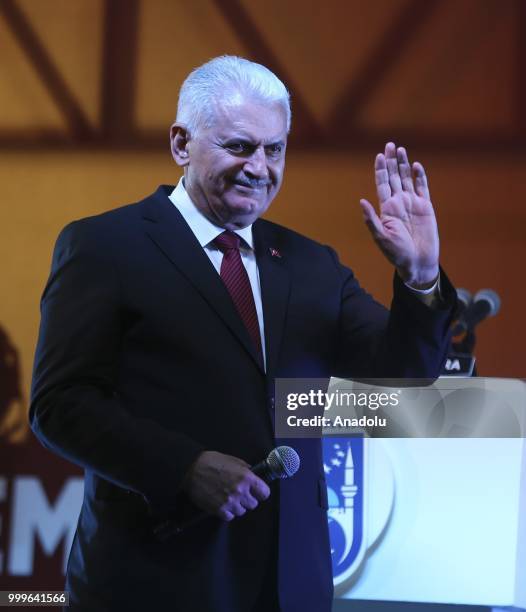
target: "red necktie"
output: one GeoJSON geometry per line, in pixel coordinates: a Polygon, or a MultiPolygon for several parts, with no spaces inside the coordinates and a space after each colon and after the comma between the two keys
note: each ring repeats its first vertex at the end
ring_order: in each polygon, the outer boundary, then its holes
{"type": "Polygon", "coordinates": [[[220,275],[252,340],[261,364],[263,366],[263,359],[259,324],[252,290],[247,272],[243,264],[239,250],[240,240],[239,235],[227,230],[218,236],[214,241],[215,245],[223,252],[223,258],[220,270],[220,275]]]}

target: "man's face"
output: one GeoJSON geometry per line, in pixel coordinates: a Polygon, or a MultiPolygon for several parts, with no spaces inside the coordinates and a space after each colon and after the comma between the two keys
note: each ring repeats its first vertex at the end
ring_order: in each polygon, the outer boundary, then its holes
{"type": "Polygon", "coordinates": [[[203,128],[194,136],[190,135],[186,143],[185,187],[193,202],[207,218],[217,225],[230,229],[236,229],[248,226],[264,213],[280,189],[284,171],[287,134],[285,112],[279,104],[266,105],[241,97],[233,104],[218,106],[214,123],[211,128],[203,128]]]}

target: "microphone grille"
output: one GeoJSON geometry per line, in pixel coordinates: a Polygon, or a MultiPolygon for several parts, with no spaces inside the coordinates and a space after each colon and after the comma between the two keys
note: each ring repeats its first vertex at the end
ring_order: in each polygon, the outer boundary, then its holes
{"type": "Polygon", "coordinates": [[[297,472],[300,466],[300,459],[298,453],[292,448],[288,446],[279,446],[271,451],[268,456],[267,459],[268,464],[275,478],[279,478],[282,479],[291,477],[297,472]]]}

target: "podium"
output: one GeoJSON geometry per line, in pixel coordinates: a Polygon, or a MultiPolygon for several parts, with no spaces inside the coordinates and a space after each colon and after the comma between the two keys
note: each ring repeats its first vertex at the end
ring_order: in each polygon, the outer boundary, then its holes
{"type": "Polygon", "coordinates": [[[363,556],[353,575],[336,587],[336,596],[345,599],[526,608],[526,444],[524,438],[408,439],[366,439],[364,454],[367,467],[364,473],[364,503],[363,556]]]}

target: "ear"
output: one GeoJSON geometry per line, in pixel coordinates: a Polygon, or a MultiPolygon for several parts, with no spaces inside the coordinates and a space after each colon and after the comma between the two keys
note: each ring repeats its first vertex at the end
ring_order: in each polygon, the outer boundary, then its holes
{"type": "Polygon", "coordinates": [[[171,126],[170,133],[171,153],[176,163],[180,166],[186,166],[189,162],[189,157],[188,144],[190,140],[189,132],[184,125],[175,123],[171,126]]]}

